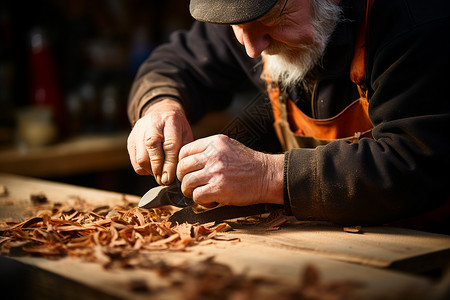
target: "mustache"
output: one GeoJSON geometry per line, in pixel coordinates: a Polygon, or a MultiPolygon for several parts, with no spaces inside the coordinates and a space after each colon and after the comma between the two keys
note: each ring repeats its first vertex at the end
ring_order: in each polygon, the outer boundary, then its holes
{"type": "Polygon", "coordinates": [[[299,53],[303,53],[307,51],[309,47],[304,45],[300,45],[290,46],[280,42],[274,41],[272,41],[270,45],[262,52],[264,56],[265,55],[271,56],[275,55],[279,55],[287,57],[297,56],[299,53]]]}

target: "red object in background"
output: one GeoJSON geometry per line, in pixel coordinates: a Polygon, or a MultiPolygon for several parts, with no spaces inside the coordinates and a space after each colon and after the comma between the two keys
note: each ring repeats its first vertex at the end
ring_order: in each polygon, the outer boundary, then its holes
{"type": "Polygon", "coordinates": [[[54,58],[52,53],[44,31],[40,28],[36,28],[31,31],[30,40],[31,43],[29,57],[30,67],[30,105],[48,106],[52,108],[55,116],[55,120],[60,128],[63,126],[63,98],[58,79],[54,58]]]}

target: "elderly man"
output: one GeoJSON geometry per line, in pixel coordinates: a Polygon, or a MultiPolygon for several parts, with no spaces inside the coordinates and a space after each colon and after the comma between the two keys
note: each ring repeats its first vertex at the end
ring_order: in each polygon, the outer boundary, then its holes
{"type": "MultiPolygon", "coordinates": [[[[448,1],[390,0],[190,0],[190,14],[198,20],[188,32],[175,32],[170,43],[160,46],[140,68],[130,94],[129,116],[134,126],[127,142],[132,165],[139,175],[154,175],[159,184],[170,184],[177,177],[182,183],[182,192],[202,205],[217,203],[241,206],[258,203],[284,204],[286,212],[299,219],[325,220],[342,224],[382,224],[424,214],[442,206],[449,194],[446,188],[450,183],[450,100],[447,92],[450,45],[450,6],[448,1]],[[230,103],[233,93],[255,87],[269,94],[273,109],[276,131],[286,152],[279,154],[257,152],[224,135],[217,135],[193,141],[189,123],[197,120],[207,112],[224,108],[230,103]]],[[[441,208],[439,221],[448,222],[448,214],[441,208]]]]}

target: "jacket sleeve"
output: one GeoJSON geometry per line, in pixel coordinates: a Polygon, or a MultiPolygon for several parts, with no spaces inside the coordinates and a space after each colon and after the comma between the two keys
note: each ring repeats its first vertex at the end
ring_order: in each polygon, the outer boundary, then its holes
{"type": "Polygon", "coordinates": [[[179,31],[172,34],[170,42],[156,48],[139,69],[132,86],[128,104],[128,115],[132,125],[139,119],[143,107],[153,99],[164,97],[169,97],[177,99],[183,103],[191,122],[198,119],[207,111],[222,109],[230,103],[233,92],[248,88],[250,82],[248,75],[255,72],[254,67],[259,61],[249,59],[241,46],[233,36],[230,26],[195,22],[189,31],[179,31]]]}
{"type": "MultiPolygon", "coordinates": [[[[395,36],[387,36],[388,26],[396,27],[389,22],[379,22],[373,25],[369,37],[368,74],[371,88],[370,95],[369,115],[374,126],[372,139],[363,139],[358,143],[338,141],[311,150],[297,149],[290,152],[287,160],[286,177],[287,201],[294,215],[299,219],[326,220],[341,224],[367,225],[384,223],[421,214],[438,207],[447,199],[450,180],[450,103],[448,90],[450,41],[449,17],[445,16],[416,22],[414,10],[409,9],[410,15],[403,30],[398,30],[395,36]]],[[[373,13],[381,15],[385,13],[375,2],[373,13]]],[[[423,11],[430,12],[428,3],[423,11]]]]}

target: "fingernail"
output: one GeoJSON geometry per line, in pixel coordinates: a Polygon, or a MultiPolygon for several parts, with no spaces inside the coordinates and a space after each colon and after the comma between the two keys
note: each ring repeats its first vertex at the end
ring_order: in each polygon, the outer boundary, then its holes
{"type": "Polygon", "coordinates": [[[161,176],[160,175],[156,175],[155,178],[157,183],[161,185],[161,176]]]}
{"type": "Polygon", "coordinates": [[[161,179],[162,184],[167,185],[168,181],[168,176],[167,172],[163,172],[161,179]]]}

